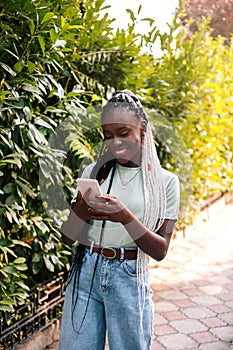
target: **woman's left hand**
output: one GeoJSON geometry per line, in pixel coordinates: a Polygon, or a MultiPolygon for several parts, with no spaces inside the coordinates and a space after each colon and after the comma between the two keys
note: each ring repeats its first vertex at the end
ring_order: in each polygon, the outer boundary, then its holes
{"type": "Polygon", "coordinates": [[[127,223],[129,219],[130,213],[127,208],[123,205],[117,197],[109,195],[100,195],[102,196],[97,196],[95,200],[90,201],[89,203],[91,206],[88,210],[91,215],[92,220],[108,220],[114,222],[119,222],[123,224],[127,223]]]}

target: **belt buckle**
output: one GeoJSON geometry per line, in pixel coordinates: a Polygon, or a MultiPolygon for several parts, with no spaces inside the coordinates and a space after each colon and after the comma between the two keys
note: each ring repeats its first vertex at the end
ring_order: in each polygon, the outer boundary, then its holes
{"type": "Polygon", "coordinates": [[[109,247],[105,247],[101,249],[101,256],[102,256],[107,259],[115,259],[117,254],[116,249],[109,247]],[[108,250],[114,253],[113,254],[113,255],[109,257],[110,256],[106,256],[104,253],[104,250],[108,250]]]}

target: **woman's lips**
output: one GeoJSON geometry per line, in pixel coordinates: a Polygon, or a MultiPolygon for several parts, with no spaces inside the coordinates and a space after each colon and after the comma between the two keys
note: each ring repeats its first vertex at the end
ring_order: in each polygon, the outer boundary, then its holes
{"type": "Polygon", "coordinates": [[[121,156],[125,154],[127,152],[128,148],[126,147],[124,147],[124,148],[116,150],[114,150],[114,154],[117,156],[121,156]]]}

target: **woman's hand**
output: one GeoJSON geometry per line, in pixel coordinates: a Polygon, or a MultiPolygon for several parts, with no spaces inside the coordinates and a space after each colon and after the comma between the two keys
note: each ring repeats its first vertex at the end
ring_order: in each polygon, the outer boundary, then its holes
{"type": "Polygon", "coordinates": [[[130,221],[130,212],[121,202],[117,197],[109,195],[100,195],[102,196],[97,196],[95,200],[89,201],[90,206],[88,210],[91,216],[91,219],[96,220],[108,220],[114,222],[119,222],[123,224],[124,225],[130,221]]]}
{"type": "Polygon", "coordinates": [[[82,220],[85,222],[92,219],[91,217],[91,213],[87,210],[90,208],[90,201],[89,196],[91,189],[88,189],[83,196],[82,196],[80,192],[78,192],[77,198],[75,203],[73,204],[72,209],[75,214],[82,220]]]}

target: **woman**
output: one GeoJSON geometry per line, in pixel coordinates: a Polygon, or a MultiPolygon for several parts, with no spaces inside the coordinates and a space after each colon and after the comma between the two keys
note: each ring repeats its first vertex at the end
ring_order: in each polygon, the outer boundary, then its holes
{"type": "Polygon", "coordinates": [[[150,350],[153,332],[153,304],[151,299],[148,274],[147,255],[158,261],[163,259],[166,255],[174,226],[178,216],[179,200],[179,182],[177,176],[161,168],[155,149],[153,138],[147,116],[138,98],[129,89],[116,92],[103,109],[101,120],[104,138],[103,153],[95,164],[89,165],[84,171],[81,177],[96,178],[101,186],[103,194],[90,201],[87,192],[83,197],[78,193],[68,220],[61,228],[64,243],[71,244],[77,239],[79,243],[76,256],[73,262],[67,286],[61,328],[59,346],[59,350],[100,350],[104,349],[107,329],[109,350],[150,350]]]}

